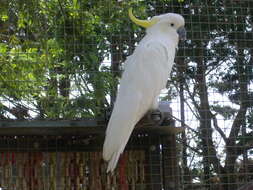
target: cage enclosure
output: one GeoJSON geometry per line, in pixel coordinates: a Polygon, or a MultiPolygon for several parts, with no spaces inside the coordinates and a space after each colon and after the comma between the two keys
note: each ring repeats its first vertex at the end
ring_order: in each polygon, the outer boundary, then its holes
{"type": "Polygon", "coordinates": [[[97,0],[2,0],[0,8],[0,189],[111,189],[145,189],[166,190],[170,189],[233,190],[250,188],[253,177],[253,79],[253,28],[252,24],[253,0],[97,0]],[[174,116],[168,117],[170,111],[149,113],[137,126],[121,159],[114,176],[106,175],[105,170],[106,165],[101,158],[101,150],[106,126],[114,103],[127,56],[131,55],[145,34],[145,30],[131,22],[127,15],[130,6],[137,18],[144,19],[170,12],[181,14],[186,20],[187,40],[179,44],[173,68],[165,89],[161,93],[159,100],[163,102],[169,101],[174,116]],[[178,131],[172,131],[176,125],[185,129],[176,135],[178,131]]]}
{"type": "Polygon", "coordinates": [[[107,164],[103,161],[101,152],[103,143],[106,123],[104,120],[97,120],[91,119],[75,121],[9,121],[1,122],[0,127],[1,132],[0,145],[0,187],[3,189],[15,189],[19,190],[28,189],[39,189],[37,190],[52,189],[60,190],[67,189],[96,189],[98,190],[107,189],[172,189],[179,188],[179,172],[176,139],[176,134],[182,132],[182,128],[172,126],[158,126],[153,120],[144,118],[137,126],[124,152],[121,157],[117,168],[113,174],[107,174],[106,171],[107,164]]]}

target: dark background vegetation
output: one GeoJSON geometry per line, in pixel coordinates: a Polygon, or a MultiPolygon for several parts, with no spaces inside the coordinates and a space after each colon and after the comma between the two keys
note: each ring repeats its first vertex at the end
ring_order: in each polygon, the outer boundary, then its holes
{"type": "Polygon", "coordinates": [[[253,111],[252,71],[253,59],[253,43],[252,26],[253,0],[191,0],[180,2],[173,0],[140,1],[92,0],[14,0],[8,1],[1,0],[0,13],[0,120],[15,119],[19,120],[50,119],[79,119],[87,117],[95,118],[103,116],[104,112],[113,105],[124,60],[132,51],[144,34],[144,30],[131,23],[127,16],[128,7],[134,7],[135,15],[141,18],[169,12],[181,13],[186,18],[187,41],[181,44],[177,53],[176,63],[170,80],[168,84],[168,94],[163,98],[170,100],[180,96],[181,104],[181,125],[187,124],[184,114],[186,109],[191,110],[191,114],[196,121],[196,126],[187,129],[180,139],[183,143],[181,156],[182,180],[185,184],[199,183],[208,187],[214,183],[223,189],[232,190],[236,188],[235,184],[250,180],[252,175],[250,169],[252,164],[250,151],[253,147],[253,111]],[[220,101],[214,101],[214,96],[221,97],[220,101]],[[190,138],[196,142],[190,144],[190,138]],[[197,160],[193,165],[192,159],[197,160]],[[213,183],[214,176],[217,180],[213,183]]]}

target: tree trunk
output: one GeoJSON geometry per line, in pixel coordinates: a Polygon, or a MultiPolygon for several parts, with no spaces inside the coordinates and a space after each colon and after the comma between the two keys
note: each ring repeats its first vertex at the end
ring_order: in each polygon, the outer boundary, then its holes
{"type": "MultiPolygon", "coordinates": [[[[184,103],[185,99],[184,94],[184,87],[185,81],[184,77],[185,71],[184,59],[177,58],[179,59],[176,60],[177,66],[177,75],[179,79],[179,87],[180,105],[180,109],[181,123],[181,127],[185,127],[185,110],[184,103]]],[[[181,134],[183,148],[182,151],[182,164],[183,182],[185,184],[189,184],[192,182],[192,178],[189,167],[188,166],[187,157],[188,159],[187,150],[187,139],[185,131],[184,130],[181,134]]]]}
{"type": "Polygon", "coordinates": [[[238,56],[236,68],[237,72],[239,76],[239,85],[240,95],[239,93],[240,108],[236,116],[232,125],[228,140],[228,144],[227,142],[226,147],[227,154],[225,162],[225,166],[227,173],[227,175],[224,182],[227,184],[225,188],[231,190],[236,189],[236,185],[232,184],[236,182],[236,175],[235,166],[236,160],[239,155],[237,154],[237,150],[236,141],[242,126],[244,123],[246,118],[246,114],[248,105],[247,104],[248,99],[247,80],[246,71],[243,58],[243,48],[238,47],[238,56]]]}
{"type": "Polygon", "coordinates": [[[200,102],[200,106],[198,111],[200,116],[200,128],[199,126],[200,131],[200,135],[202,147],[203,157],[204,177],[204,183],[205,181],[208,188],[209,186],[209,182],[208,182],[211,176],[211,170],[210,166],[211,166],[210,156],[211,150],[209,150],[213,147],[212,136],[212,131],[211,124],[212,114],[211,116],[208,99],[207,93],[208,94],[207,90],[205,74],[205,66],[202,60],[198,60],[197,74],[196,79],[199,91],[200,102]]]}
{"type": "MultiPolygon", "coordinates": [[[[223,169],[218,158],[217,159],[217,154],[212,137],[212,125],[211,121],[213,117],[213,115],[210,110],[208,95],[208,89],[206,83],[206,76],[205,74],[206,70],[206,66],[203,60],[203,50],[201,49],[196,53],[198,57],[197,60],[197,74],[195,78],[197,87],[198,87],[198,92],[200,100],[200,104],[198,108],[198,110],[200,117],[200,126],[199,128],[200,132],[200,136],[202,148],[203,165],[204,169],[204,181],[206,184],[207,188],[210,187],[211,167],[212,164],[214,169],[214,170],[217,174],[221,173],[223,169]]],[[[199,43],[199,47],[201,47],[201,43],[199,43]]]]}

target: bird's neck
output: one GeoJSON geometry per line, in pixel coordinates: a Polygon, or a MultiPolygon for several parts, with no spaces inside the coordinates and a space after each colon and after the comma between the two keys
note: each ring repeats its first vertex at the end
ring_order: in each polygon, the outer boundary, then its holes
{"type": "Polygon", "coordinates": [[[164,44],[167,46],[173,46],[173,48],[177,48],[178,44],[178,42],[179,40],[177,35],[173,35],[165,32],[156,30],[152,30],[152,28],[148,29],[147,29],[145,38],[163,43],[164,44]]]}

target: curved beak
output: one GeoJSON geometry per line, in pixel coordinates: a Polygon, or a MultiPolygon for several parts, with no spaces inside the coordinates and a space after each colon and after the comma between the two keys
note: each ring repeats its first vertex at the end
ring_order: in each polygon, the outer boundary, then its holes
{"type": "Polygon", "coordinates": [[[177,32],[179,36],[179,39],[182,40],[186,40],[186,35],[187,33],[185,27],[181,26],[183,27],[178,28],[177,32]]]}

